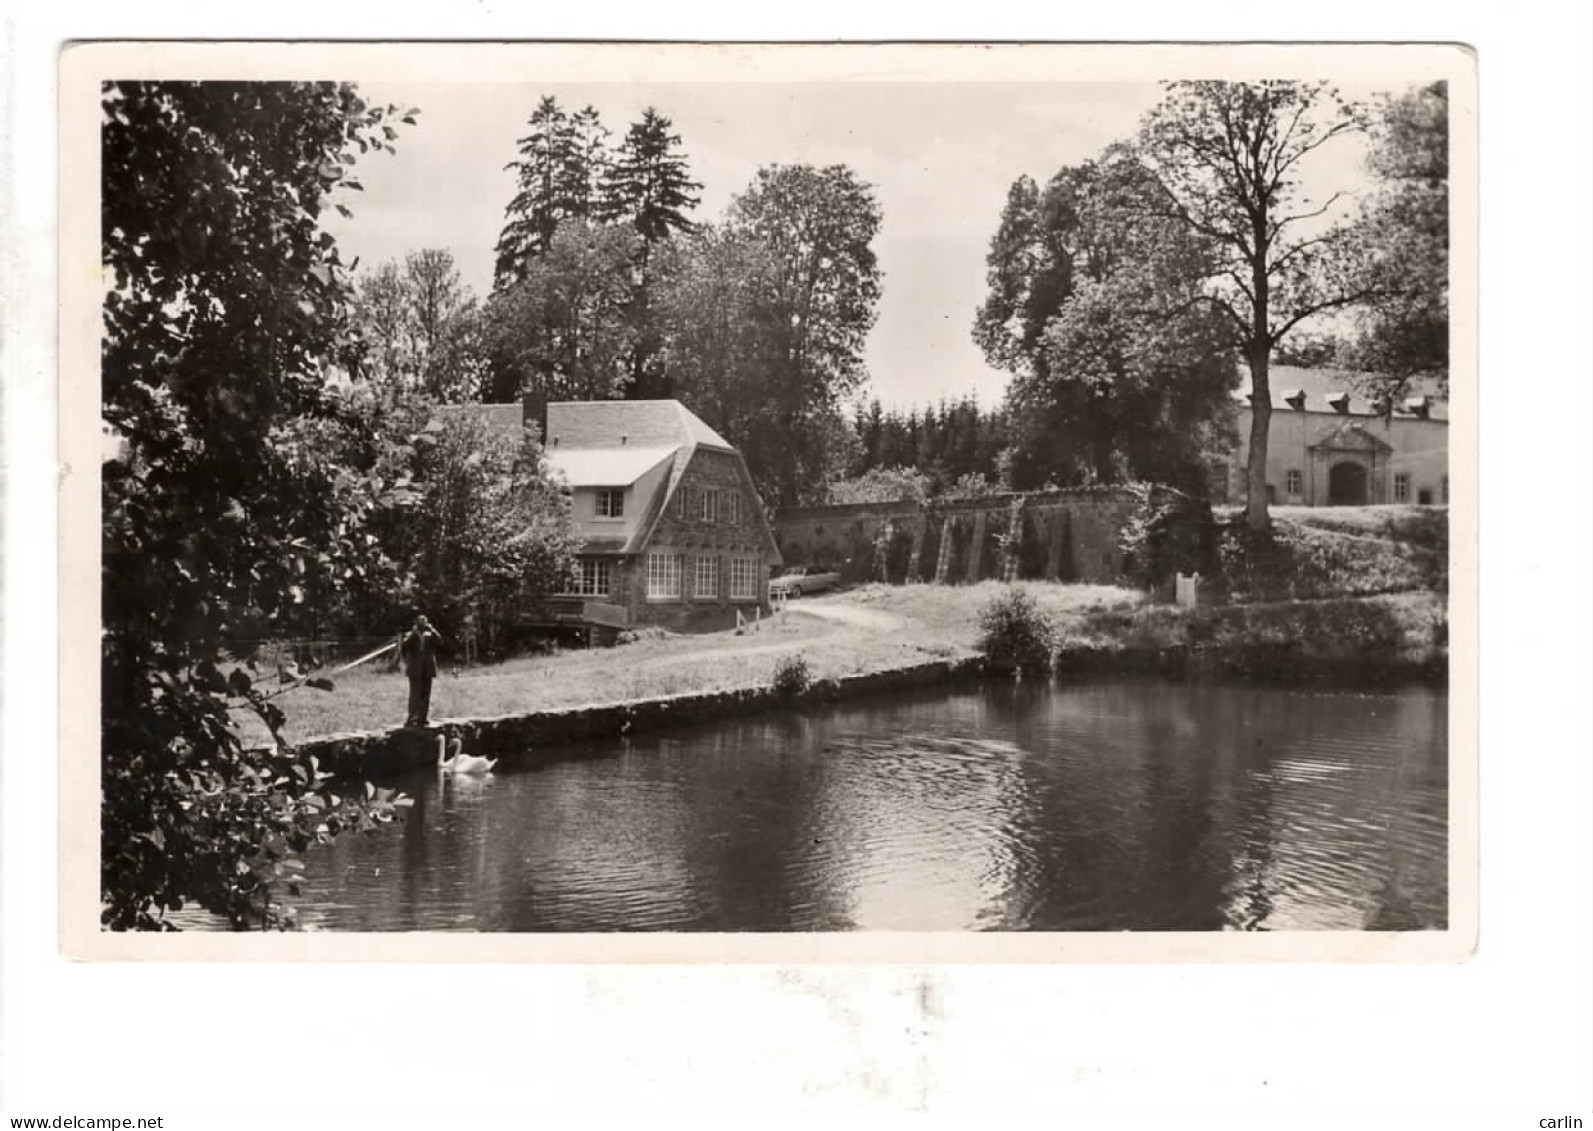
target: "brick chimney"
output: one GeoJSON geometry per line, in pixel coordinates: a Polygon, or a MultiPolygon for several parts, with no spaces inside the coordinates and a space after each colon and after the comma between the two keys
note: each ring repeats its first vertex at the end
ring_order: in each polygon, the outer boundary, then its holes
{"type": "Polygon", "coordinates": [[[539,439],[546,445],[548,441],[547,429],[548,417],[548,400],[545,392],[527,392],[521,398],[523,411],[522,422],[527,425],[534,424],[537,429],[539,439]]]}

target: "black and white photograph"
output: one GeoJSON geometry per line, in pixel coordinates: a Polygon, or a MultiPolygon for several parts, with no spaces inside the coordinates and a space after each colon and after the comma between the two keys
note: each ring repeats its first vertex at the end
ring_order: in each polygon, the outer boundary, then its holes
{"type": "Polygon", "coordinates": [[[1463,957],[1475,943],[1475,58],[1455,46],[1179,54],[1178,49],[588,46],[456,49],[443,69],[421,47],[331,46],[305,57],[277,48],[70,49],[63,58],[63,249],[78,434],[98,471],[73,483],[99,527],[84,543],[83,670],[99,709],[62,719],[84,748],[63,765],[64,924],[79,954],[115,953],[135,937],[252,934],[296,947],[348,936],[513,938],[576,961],[629,954],[754,956],[827,936],[845,953],[1115,959],[1463,957]]]}

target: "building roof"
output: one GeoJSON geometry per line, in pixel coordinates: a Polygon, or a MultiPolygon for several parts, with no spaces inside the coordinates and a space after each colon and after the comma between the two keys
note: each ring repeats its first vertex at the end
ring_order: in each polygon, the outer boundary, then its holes
{"type": "MultiPolygon", "coordinates": [[[[1347,393],[1350,397],[1348,413],[1354,415],[1377,415],[1378,411],[1363,390],[1372,376],[1351,370],[1274,365],[1269,370],[1269,387],[1274,411],[1294,411],[1287,398],[1299,392],[1305,392],[1304,411],[1336,412],[1328,399],[1347,393]]],[[[1430,396],[1430,419],[1447,420],[1447,402],[1440,397],[1436,382],[1418,379],[1410,383],[1405,392],[1406,397],[1430,396]]],[[[1234,395],[1241,406],[1248,406],[1249,382],[1246,378],[1234,395]]],[[[1395,407],[1397,413],[1403,402],[1395,407]]]]}
{"type": "MultiPolygon", "coordinates": [[[[744,460],[731,444],[677,400],[554,402],[546,404],[546,434],[542,443],[549,466],[573,487],[627,487],[667,460],[672,461],[663,488],[642,502],[640,518],[630,538],[597,536],[585,540],[584,553],[639,553],[649,544],[698,447],[720,451],[733,456],[768,552],[778,562],[780,554],[744,460]]],[[[494,430],[516,431],[522,427],[528,411],[523,403],[446,406],[438,409],[439,414],[476,413],[494,430]]]]}
{"type": "Polygon", "coordinates": [[[545,442],[548,449],[611,449],[620,447],[675,448],[691,444],[701,444],[730,450],[732,445],[678,401],[670,400],[554,402],[547,405],[547,435],[545,442]]]}
{"type": "Polygon", "coordinates": [[[546,450],[547,463],[556,472],[560,474],[571,487],[616,487],[629,486],[664,461],[672,458],[678,447],[627,447],[616,450],[591,448],[573,449],[560,447],[546,450]]]}

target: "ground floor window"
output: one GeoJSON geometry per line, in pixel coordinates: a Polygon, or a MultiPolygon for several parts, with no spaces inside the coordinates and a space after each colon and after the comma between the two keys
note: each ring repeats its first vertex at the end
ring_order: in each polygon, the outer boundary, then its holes
{"type": "Polygon", "coordinates": [[[679,599],[681,595],[681,561],[679,555],[654,553],[647,556],[647,595],[649,599],[679,599]]]}
{"type": "Polygon", "coordinates": [[[565,595],[584,596],[607,596],[611,591],[611,560],[603,558],[580,558],[577,563],[575,572],[563,591],[565,595]]]}
{"type": "Polygon", "coordinates": [[[1286,473],[1286,493],[1291,496],[1299,496],[1302,492],[1303,478],[1301,470],[1290,469],[1286,473]]]}
{"type": "Polygon", "coordinates": [[[1394,478],[1394,502],[1399,503],[1409,502],[1411,485],[1409,473],[1395,473],[1394,478]]]}
{"type": "Polygon", "coordinates": [[[694,595],[698,599],[713,599],[719,596],[719,559],[715,557],[698,557],[696,561],[694,595]]]}
{"type": "Polygon", "coordinates": [[[753,599],[758,597],[757,587],[759,560],[751,558],[733,558],[730,565],[730,598],[735,599],[753,599]]]}

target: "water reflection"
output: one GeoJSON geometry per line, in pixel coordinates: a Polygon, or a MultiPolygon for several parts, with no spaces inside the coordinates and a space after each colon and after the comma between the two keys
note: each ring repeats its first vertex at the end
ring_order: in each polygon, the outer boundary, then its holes
{"type": "Polygon", "coordinates": [[[1124,682],[1058,687],[1031,683],[836,707],[824,712],[736,721],[589,750],[584,759],[470,780],[418,776],[402,783],[418,799],[403,828],[337,842],[311,856],[300,917],[322,928],[362,930],[465,929],[494,931],[972,929],[1022,930],[1413,929],[1446,925],[1447,700],[1431,693],[1368,695],[1124,682]]]}

